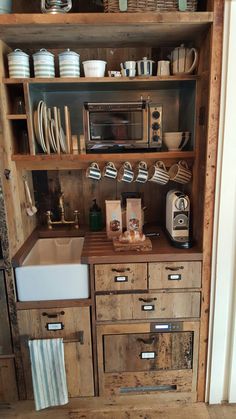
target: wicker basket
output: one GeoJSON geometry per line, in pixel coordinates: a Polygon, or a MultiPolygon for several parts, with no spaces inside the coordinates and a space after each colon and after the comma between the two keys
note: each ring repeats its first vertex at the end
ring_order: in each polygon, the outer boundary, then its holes
{"type": "MultiPolygon", "coordinates": [[[[179,11],[179,4],[178,0],[128,0],[128,5],[127,12],[145,12],[156,11],[160,12],[171,11],[179,11]]],[[[103,0],[104,4],[104,12],[115,13],[120,12],[119,5],[119,0],[103,0]]],[[[197,0],[187,0],[187,12],[192,12],[196,11],[197,7],[197,0]]]]}

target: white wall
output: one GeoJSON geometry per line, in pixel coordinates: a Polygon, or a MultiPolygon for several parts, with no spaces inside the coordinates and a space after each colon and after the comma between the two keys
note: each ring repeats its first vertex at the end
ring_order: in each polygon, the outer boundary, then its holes
{"type": "Polygon", "coordinates": [[[211,329],[208,363],[208,382],[206,400],[212,403],[219,403],[223,401],[236,402],[236,273],[236,0],[225,0],[225,13],[222,84],[221,109],[219,139],[217,184],[216,189],[216,204],[214,238],[212,273],[211,311],[210,324],[211,329]]]}

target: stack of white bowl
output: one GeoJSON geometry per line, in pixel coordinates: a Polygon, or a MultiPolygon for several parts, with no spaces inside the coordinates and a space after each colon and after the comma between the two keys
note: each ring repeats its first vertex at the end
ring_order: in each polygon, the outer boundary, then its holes
{"type": "Polygon", "coordinates": [[[190,132],[186,132],[180,131],[182,132],[165,132],[163,135],[163,139],[166,146],[169,151],[180,151],[186,145],[190,138],[190,132]]]}
{"type": "Polygon", "coordinates": [[[14,51],[8,54],[8,60],[9,76],[12,78],[28,78],[30,77],[29,56],[21,50],[19,49],[15,49],[14,51]]]}
{"type": "Polygon", "coordinates": [[[33,53],[34,70],[34,74],[36,78],[55,78],[55,74],[54,55],[45,49],[40,49],[40,51],[34,54],[33,53]]]}
{"type": "Polygon", "coordinates": [[[60,77],[80,77],[80,55],[75,52],[69,50],[71,49],[67,49],[67,50],[59,54],[59,65],[60,77]]]}

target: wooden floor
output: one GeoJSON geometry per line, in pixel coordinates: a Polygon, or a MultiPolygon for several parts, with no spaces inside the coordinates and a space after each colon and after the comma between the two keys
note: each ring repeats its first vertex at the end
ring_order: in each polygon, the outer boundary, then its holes
{"type": "Polygon", "coordinates": [[[142,403],[137,403],[135,399],[129,398],[129,400],[123,398],[106,400],[101,398],[85,399],[87,398],[73,400],[68,405],[58,408],[47,409],[39,412],[35,412],[33,402],[18,402],[14,404],[0,404],[0,419],[11,419],[15,418],[20,419],[108,419],[236,419],[236,405],[223,405],[209,406],[203,403],[190,403],[178,402],[168,403],[160,402],[162,403],[153,402],[151,396],[147,396],[143,398],[142,403]]]}

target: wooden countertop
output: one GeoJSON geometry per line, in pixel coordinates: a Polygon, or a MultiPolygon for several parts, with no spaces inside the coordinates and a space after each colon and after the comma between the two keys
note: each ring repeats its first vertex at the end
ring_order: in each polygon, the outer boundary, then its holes
{"type": "Polygon", "coordinates": [[[86,233],[81,259],[82,263],[86,263],[90,264],[97,263],[117,263],[134,262],[169,261],[183,261],[202,260],[202,252],[196,245],[189,249],[179,249],[172,246],[165,234],[161,229],[157,229],[160,234],[160,237],[151,238],[153,248],[152,251],[144,252],[136,252],[132,251],[124,252],[114,252],[112,241],[107,239],[106,232],[90,233],[86,233]]]}

